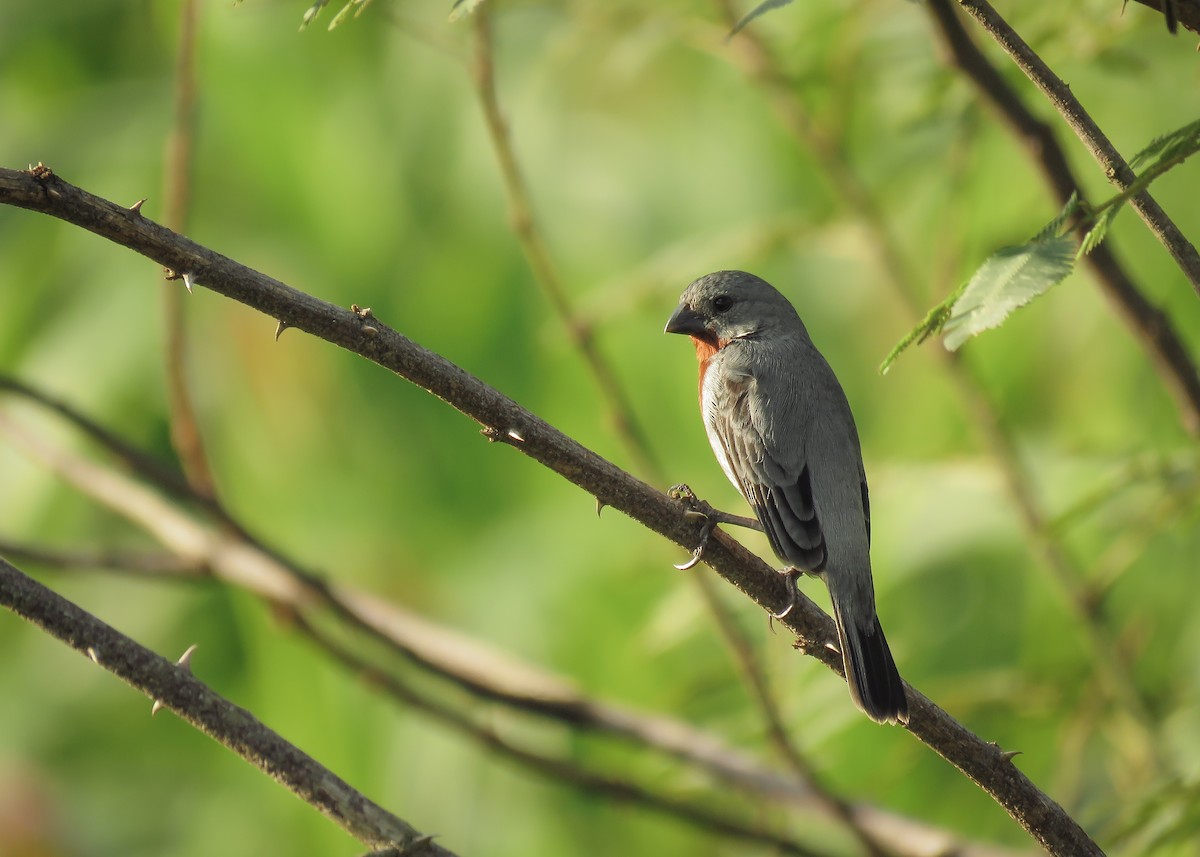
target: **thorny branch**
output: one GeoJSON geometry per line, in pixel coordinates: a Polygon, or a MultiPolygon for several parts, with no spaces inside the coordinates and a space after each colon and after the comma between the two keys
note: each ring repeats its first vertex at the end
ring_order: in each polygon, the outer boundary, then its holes
{"type": "MultiPolygon", "coordinates": [[[[1066,83],[1059,78],[1042,59],[986,0],[957,0],[960,4],[1004,50],[1021,70],[1047,98],[1103,169],[1107,179],[1124,191],[1136,178],[1133,171],[1087,112],[1066,83]]],[[[1132,198],[1130,204],[1167,250],[1200,296],[1200,254],[1147,191],[1132,198]]]]}
{"type": "MultiPolygon", "coordinates": [[[[608,405],[613,423],[643,475],[665,485],[667,481],[651,450],[617,374],[595,343],[595,327],[585,323],[575,310],[536,223],[532,204],[497,94],[491,17],[487,7],[474,12],[475,48],[472,70],[477,93],[508,197],[511,225],[531,270],[571,340],[582,355],[608,405]]],[[[816,798],[852,833],[870,857],[882,857],[882,850],[869,833],[857,824],[848,804],[823,785],[814,769],[789,736],[756,650],[736,622],[709,575],[688,575],[689,582],[696,587],[736,665],[739,674],[763,720],[769,740],[796,776],[812,790],[816,798]]]]}
{"type": "MultiPolygon", "coordinates": [[[[1051,127],[1036,117],[967,33],[955,9],[955,0],[931,0],[926,5],[949,59],[976,87],[1034,161],[1060,206],[1065,206],[1072,195],[1085,196],[1051,127]]],[[[1139,340],[1178,404],[1185,427],[1194,435],[1200,434],[1200,373],[1169,317],[1149,301],[1127,273],[1108,243],[1102,243],[1084,257],[1111,304],[1139,340]]]]}
{"type": "MultiPolygon", "coordinates": [[[[1080,570],[1050,526],[1031,479],[1022,462],[1016,444],[995,407],[958,353],[935,349],[997,463],[1022,522],[1044,562],[1069,595],[1096,653],[1106,692],[1128,711],[1137,728],[1129,733],[1137,739],[1139,762],[1158,763],[1147,706],[1130,675],[1125,658],[1113,657],[1117,645],[1095,609],[1079,610],[1083,595],[1080,570]]],[[[866,184],[846,161],[841,150],[811,118],[797,91],[764,41],[752,27],[738,35],[739,58],[752,76],[766,89],[786,125],[801,143],[820,161],[825,175],[849,208],[871,232],[880,265],[888,280],[915,319],[924,315],[923,298],[904,253],[866,184]]],[[[737,20],[729,0],[717,0],[729,27],[737,20]]]]}
{"type": "MultiPolygon", "coordinates": [[[[627,474],[441,356],[423,348],[379,321],[319,300],[182,237],[140,215],[64,182],[41,165],[30,172],[0,169],[0,202],[56,216],[136,251],[177,272],[189,274],[191,281],[256,309],[273,318],[363,356],[421,386],[482,425],[489,435],[535,460],[594,495],[601,502],[624,513],[684,548],[696,543],[700,528],[677,502],[627,474]]],[[[1101,855],[1100,849],[1071,817],[1027,778],[1000,747],[980,739],[919,692],[909,686],[911,717],[906,728],[990,794],[1011,816],[1053,855],[1101,855]]],[[[764,609],[775,611],[791,597],[780,574],[719,530],[709,541],[704,561],[764,609]]],[[[837,672],[841,662],[832,646],[835,636],[832,620],[802,594],[783,623],[797,635],[800,649],[837,672]]]]}
{"type": "MultiPolygon", "coordinates": [[[[343,587],[308,590],[309,574],[297,571],[299,565],[279,555],[254,558],[252,551],[265,550],[240,526],[214,511],[223,532],[217,533],[171,505],[155,501],[140,485],[95,463],[49,445],[37,435],[20,430],[0,413],[0,433],[85,495],[140,526],[172,552],[161,555],[123,552],[66,552],[0,542],[0,553],[61,567],[109,567],[136,574],[152,573],[156,563],[162,563],[161,574],[204,574],[255,593],[287,609],[295,624],[337,659],[360,671],[397,700],[427,713],[509,759],[547,777],[574,770],[565,780],[580,788],[596,787],[602,795],[614,795],[690,823],[705,811],[632,784],[618,789],[616,780],[572,769],[570,763],[498,741],[492,730],[418,692],[390,671],[369,664],[343,647],[331,648],[329,633],[317,631],[308,617],[314,599],[333,609],[353,628],[388,635],[393,652],[484,699],[578,729],[609,735],[661,752],[721,782],[726,792],[800,809],[828,812],[828,800],[807,785],[779,775],[682,722],[619,708],[572,693],[565,679],[535,675],[532,667],[514,669],[474,642],[343,587]],[[189,545],[203,548],[196,556],[186,553],[189,545]],[[297,585],[289,588],[282,579],[290,576],[297,585]]],[[[969,857],[1013,857],[999,848],[963,841],[949,833],[861,804],[842,804],[856,826],[895,855],[915,857],[950,851],[969,857]]],[[[151,468],[126,445],[44,392],[0,378],[0,385],[60,415],[101,442],[141,476],[180,500],[199,499],[190,487],[151,468]]],[[[727,819],[727,835],[736,836],[741,824],[727,819]]],[[[771,835],[760,831],[752,839],[771,835]]]]}
{"type": "Polygon", "coordinates": [[[361,842],[373,848],[397,847],[412,857],[453,857],[452,853],[355,790],[319,763],[266,727],[251,714],[217,694],[192,675],[188,669],[162,658],[27,576],[0,557],[0,603],[83,654],[255,766],[319,810],[361,842]]]}

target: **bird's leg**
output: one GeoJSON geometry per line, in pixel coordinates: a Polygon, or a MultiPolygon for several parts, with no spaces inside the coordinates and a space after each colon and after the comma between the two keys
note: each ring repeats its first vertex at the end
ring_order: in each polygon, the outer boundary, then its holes
{"type": "Polygon", "coordinates": [[[692,568],[700,561],[713,529],[718,524],[730,524],[762,531],[762,526],[757,519],[732,514],[715,509],[706,501],[699,499],[688,485],[681,483],[671,487],[666,493],[669,497],[684,502],[687,506],[684,516],[703,519],[704,523],[701,533],[699,545],[693,550],[691,558],[686,563],[674,565],[678,570],[685,570],[692,568]]]}
{"type": "Polygon", "coordinates": [[[798,578],[804,573],[801,569],[790,566],[777,571],[787,579],[788,593],[788,601],[783,610],[777,613],[770,612],[770,620],[782,620],[787,617],[799,602],[797,583],[798,578]]]}

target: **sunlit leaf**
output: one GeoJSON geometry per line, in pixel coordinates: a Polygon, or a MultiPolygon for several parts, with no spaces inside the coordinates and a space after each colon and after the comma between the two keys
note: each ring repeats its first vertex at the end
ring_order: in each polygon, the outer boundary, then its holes
{"type": "Polygon", "coordinates": [[[449,21],[454,22],[470,14],[486,0],[455,0],[449,16],[449,21]]]}
{"type": "Polygon", "coordinates": [[[1013,310],[1024,305],[1066,278],[1074,267],[1075,243],[1069,236],[1057,236],[1001,250],[988,259],[978,270],[952,308],[943,330],[945,347],[955,351],[969,338],[983,331],[1000,325],[1013,310]]]}

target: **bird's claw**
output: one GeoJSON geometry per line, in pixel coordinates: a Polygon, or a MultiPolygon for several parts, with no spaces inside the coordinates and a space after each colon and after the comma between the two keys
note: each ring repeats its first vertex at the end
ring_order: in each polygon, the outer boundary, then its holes
{"type": "Polygon", "coordinates": [[[799,597],[795,582],[802,572],[798,569],[791,567],[779,570],[779,573],[786,578],[788,590],[788,603],[780,612],[769,612],[769,623],[777,620],[781,621],[789,615],[799,602],[799,597]]]}
{"type": "Polygon", "coordinates": [[[699,499],[687,484],[680,483],[673,486],[666,491],[667,495],[673,499],[681,501],[687,506],[684,512],[685,517],[696,519],[700,519],[704,522],[701,530],[699,545],[693,550],[689,560],[680,564],[674,564],[675,568],[681,571],[691,569],[699,563],[710,538],[715,523],[709,513],[713,510],[707,502],[699,499]]]}
{"type": "Polygon", "coordinates": [[[697,565],[700,561],[707,545],[714,525],[712,521],[707,521],[707,516],[703,516],[702,513],[692,513],[706,519],[707,523],[702,527],[699,544],[692,552],[690,559],[681,564],[673,564],[676,569],[682,571],[688,570],[697,565]]]}

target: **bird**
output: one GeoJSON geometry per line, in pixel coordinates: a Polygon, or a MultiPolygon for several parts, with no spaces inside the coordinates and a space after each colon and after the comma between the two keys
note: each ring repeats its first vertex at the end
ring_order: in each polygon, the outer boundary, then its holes
{"type": "MultiPolygon", "coordinates": [[[[788,299],[765,280],[744,271],[725,270],[707,274],[688,285],[664,332],[690,336],[699,364],[699,399],[706,434],[721,469],[751,506],[776,555],[785,562],[790,588],[803,572],[820,578],[829,590],[845,675],[853,703],[878,723],[907,723],[909,710],[905,689],[877,616],[870,561],[870,515],[868,489],[857,430],[848,400],[830,365],[814,345],[798,313],[788,299]]],[[[719,520],[736,522],[737,516],[723,515],[719,520]]]]}

